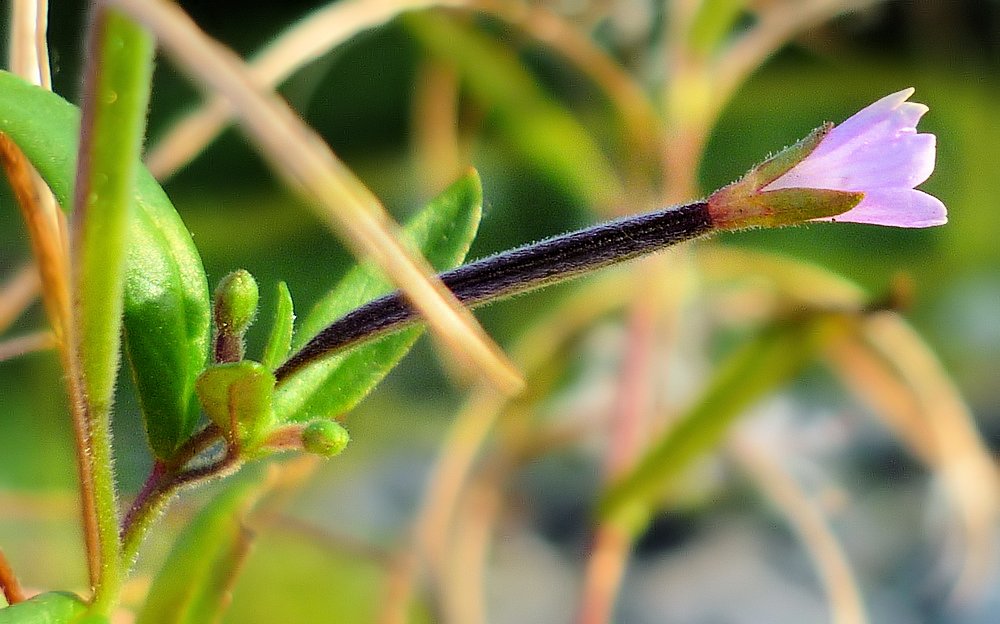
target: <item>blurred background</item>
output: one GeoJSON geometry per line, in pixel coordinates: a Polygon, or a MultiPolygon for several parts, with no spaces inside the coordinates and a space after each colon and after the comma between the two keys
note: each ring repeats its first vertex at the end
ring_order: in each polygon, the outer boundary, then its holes
{"type": "MultiPolygon", "coordinates": [[[[860,299],[880,300],[900,287],[913,292],[905,313],[960,392],[988,449],[1000,445],[1000,230],[999,123],[1000,4],[993,0],[827,3],[768,0],[715,2],[718,21],[697,22],[699,3],[637,0],[553,0],[539,4],[498,3],[491,11],[417,12],[361,32],[296,72],[279,90],[401,221],[472,163],[485,183],[484,219],[469,257],[479,257],[625,213],[701,196],[737,178],[761,158],[797,140],[825,120],[839,121],[881,96],[911,86],[930,110],[919,128],[938,135],[938,168],[923,188],[949,206],[949,225],[924,231],[828,224],[728,235],[685,252],[660,256],[654,269],[632,265],[609,279],[629,299],[649,286],[628,281],[629,272],[664,278],[666,296],[685,299],[654,319],[645,377],[646,411],[675,414],[697,397],[717,362],[781,309],[753,288],[789,274],[767,262],[806,262],[825,276],[801,287],[860,289],[860,299]],[[803,21],[773,55],[763,54],[720,103],[700,73],[747,33],[815,5],[820,18],[803,21]],[[602,66],[578,63],[565,50],[587,51],[559,28],[575,32],[628,75],[663,126],[643,139],[642,113],[621,113],[632,87],[609,93],[595,78],[602,66]],[[557,24],[510,15],[534,10],[559,18],[557,24]],[[679,32],[692,33],[687,48],[674,44],[679,32]]],[[[989,555],[956,592],[964,557],[954,500],[993,500],[990,481],[970,483],[964,495],[912,445],[829,361],[820,361],[742,417],[731,445],[689,469],[636,542],[624,572],[614,622],[822,622],[832,617],[826,587],[785,508],[756,483],[751,447],[780,461],[833,529],[872,622],[995,622],[1000,600],[996,563],[989,555]]],[[[639,312],[625,304],[596,313],[529,374],[530,396],[503,410],[506,422],[484,443],[456,518],[482,530],[478,611],[494,623],[574,621],[586,581],[596,502],[607,476],[612,414],[625,395],[622,379],[639,312]]],[[[226,622],[376,622],[399,551],[407,548],[429,476],[450,427],[468,411],[469,390],[456,384],[431,340],[425,339],[344,422],[353,436],[348,451],[318,468],[261,529],[237,584],[226,622]]],[[[202,254],[211,285],[234,268],[247,268],[261,284],[263,320],[270,317],[275,282],[287,280],[298,310],[307,310],[354,262],[336,238],[285,189],[235,129],[230,129],[165,184],[202,254]]],[[[60,371],[52,352],[0,363],[0,544],[29,588],[81,588],[85,577],[75,519],[75,472],[60,371]]],[[[266,2],[181,2],[201,28],[247,57],[320,5],[302,0],[266,2]]],[[[513,349],[533,327],[543,327],[587,285],[576,283],[492,305],[476,314],[500,344],[513,349]]],[[[51,6],[50,41],[56,92],[75,100],[86,9],[76,1],[51,6]]],[[[136,492],[151,464],[127,375],[123,375],[116,430],[119,477],[125,492],[136,492]]],[[[150,115],[150,147],[201,100],[198,91],[162,59],[158,64],[150,115]]],[[[176,533],[212,492],[197,492],[175,504],[143,555],[130,595],[138,602],[176,533]]],[[[30,256],[23,226],[7,190],[0,200],[0,268],[9,276],[30,256]]],[[[415,621],[432,621],[450,611],[441,589],[417,572],[415,621]]],[[[10,336],[42,326],[45,318],[38,304],[9,330],[10,336]]],[[[976,543],[988,550],[997,527],[991,519],[976,543]]],[[[259,351],[266,323],[251,335],[250,354],[259,351]]]]}

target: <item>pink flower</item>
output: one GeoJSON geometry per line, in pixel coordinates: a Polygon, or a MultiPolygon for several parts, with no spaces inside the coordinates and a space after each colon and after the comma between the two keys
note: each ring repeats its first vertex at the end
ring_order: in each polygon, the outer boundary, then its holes
{"type": "Polygon", "coordinates": [[[916,228],[940,225],[947,222],[947,210],[940,200],[914,188],[929,177],[935,165],[936,139],[933,134],[917,134],[916,123],[929,110],[926,105],[906,101],[915,91],[910,88],[882,98],[833,128],[807,156],[759,191],[764,192],[786,189],[824,189],[864,193],[863,197],[857,205],[842,214],[815,220],[852,222],[916,228]]]}

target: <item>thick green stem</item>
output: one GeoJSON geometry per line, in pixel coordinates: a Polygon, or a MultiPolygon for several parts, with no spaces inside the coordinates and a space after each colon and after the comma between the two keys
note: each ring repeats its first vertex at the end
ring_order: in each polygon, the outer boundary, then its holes
{"type": "Polygon", "coordinates": [[[72,220],[71,243],[74,352],[86,406],[91,484],[96,502],[100,564],[93,605],[94,611],[107,616],[117,604],[125,574],[119,538],[117,501],[113,462],[111,421],[114,387],[119,361],[127,225],[133,204],[152,70],[153,41],[147,33],[121,15],[105,8],[99,0],[94,5],[87,46],[88,63],[83,83],[81,136],[72,220]]]}

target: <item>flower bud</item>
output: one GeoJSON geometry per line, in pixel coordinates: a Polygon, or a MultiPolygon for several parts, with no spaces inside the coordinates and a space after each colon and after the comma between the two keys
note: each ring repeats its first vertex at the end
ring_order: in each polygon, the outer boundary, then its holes
{"type": "Polygon", "coordinates": [[[302,433],[302,446],[305,451],[329,458],[337,455],[342,452],[349,442],[350,438],[349,434],[343,426],[332,420],[317,420],[307,425],[302,433]]]}
{"type": "Polygon", "coordinates": [[[936,137],[932,134],[917,132],[916,125],[928,109],[925,105],[908,101],[914,89],[906,89],[882,98],[838,125],[824,125],[802,141],[756,167],[741,180],[713,194],[708,201],[713,226],[720,229],[735,229],[758,226],[779,226],[814,220],[839,221],[919,228],[947,223],[947,209],[939,199],[916,189],[933,172],[936,156],[936,137]]]}
{"type": "Polygon", "coordinates": [[[214,344],[215,361],[219,363],[240,361],[243,357],[243,336],[255,318],[259,299],[259,293],[256,281],[249,272],[241,269],[231,273],[221,280],[215,291],[214,304],[215,337],[214,344]]]}

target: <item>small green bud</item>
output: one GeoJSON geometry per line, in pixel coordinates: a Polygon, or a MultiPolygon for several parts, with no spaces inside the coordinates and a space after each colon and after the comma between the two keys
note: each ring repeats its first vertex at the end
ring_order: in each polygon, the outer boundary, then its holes
{"type": "Polygon", "coordinates": [[[229,274],[221,280],[215,291],[215,302],[214,313],[218,331],[224,330],[234,334],[243,334],[252,323],[256,315],[259,298],[258,286],[252,275],[245,270],[239,269],[229,274]]]}
{"type": "Polygon", "coordinates": [[[340,454],[348,444],[350,439],[348,431],[337,422],[330,420],[318,420],[307,425],[302,433],[302,446],[305,451],[328,458],[340,454]]]}
{"type": "Polygon", "coordinates": [[[259,299],[259,291],[256,281],[249,272],[241,269],[231,273],[221,280],[215,291],[214,304],[215,337],[214,344],[214,358],[217,363],[240,361],[243,357],[243,336],[252,323],[256,315],[259,299]]]}

